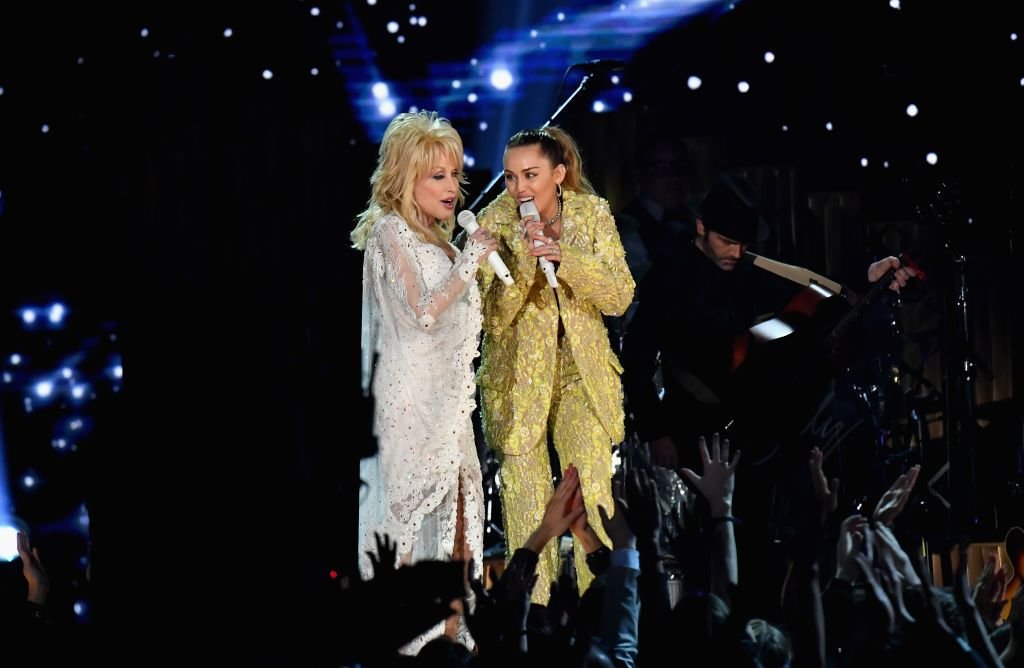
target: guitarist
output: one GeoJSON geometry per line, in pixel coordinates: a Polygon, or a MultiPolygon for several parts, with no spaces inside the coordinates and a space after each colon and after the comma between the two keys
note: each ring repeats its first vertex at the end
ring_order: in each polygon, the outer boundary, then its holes
{"type": "MultiPolygon", "coordinates": [[[[749,244],[766,239],[767,226],[762,219],[753,186],[743,177],[725,173],[713,183],[696,211],[696,236],[675,259],[655,263],[641,286],[642,300],[626,333],[623,350],[624,387],[628,409],[640,439],[649,442],[654,463],[673,469],[680,467],[680,453],[692,469],[697,436],[721,429],[729,412],[724,402],[732,368],[733,340],[754,324],[759,315],[779,312],[800,287],[741,261],[749,244]],[[660,360],[663,394],[654,381],[660,360]]],[[[899,268],[899,259],[889,256],[870,265],[866,278],[874,283],[891,268],[898,268],[889,289],[898,291],[914,273],[910,268],[899,268]]]]}

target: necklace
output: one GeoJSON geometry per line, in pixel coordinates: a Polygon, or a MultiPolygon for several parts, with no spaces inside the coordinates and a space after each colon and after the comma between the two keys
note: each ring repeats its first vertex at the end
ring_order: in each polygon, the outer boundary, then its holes
{"type": "Polygon", "coordinates": [[[561,196],[556,198],[557,204],[557,209],[556,213],[546,224],[547,226],[551,226],[560,219],[562,212],[563,204],[561,196]]]}

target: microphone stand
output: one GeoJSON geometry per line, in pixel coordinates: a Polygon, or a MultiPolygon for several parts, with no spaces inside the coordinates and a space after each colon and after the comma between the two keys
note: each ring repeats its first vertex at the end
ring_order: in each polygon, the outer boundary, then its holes
{"type": "MultiPolygon", "coordinates": [[[[548,127],[584,89],[589,82],[595,75],[593,71],[585,72],[576,88],[561,104],[541,127],[541,129],[548,127]]],[[[476,211],[483,201],[484,202],[495,187],[503,179],[503,174],[499,173],[494,177],[469,206],[468,209],[476,211]]],[[[573,65],[570,69],[577,66],[573,65]]]]}

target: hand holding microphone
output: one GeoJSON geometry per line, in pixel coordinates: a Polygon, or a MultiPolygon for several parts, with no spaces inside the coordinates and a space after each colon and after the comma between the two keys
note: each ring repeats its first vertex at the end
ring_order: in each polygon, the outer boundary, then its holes
{"type": "MultiPolygon", "coordinates": [[[[558,289],[558,284],[554,266],[546,257],[538,257],[539,264],[547,279],[548,284],[554,289],[558,289]]],[[[537,221],[541,220],[538,208],[532,199],[521,203],[519,210],[521,218],[532,217],[537,221]]],[[[534,247],[542,246],[545,244],[538,239],[534,239],[534,247]]]]}
{"type": "MultiPolygon", "coordinates": [[[[512,285],[514,281],[507,267],[497,252],[492,250],[487,257],[488,261],[499,279],[506,285],[512,285]]],[[[457,215],[457,223],[470,235],[474,234],[480,228],[472,211],[468,210],[464,210],[457,215]]]]}

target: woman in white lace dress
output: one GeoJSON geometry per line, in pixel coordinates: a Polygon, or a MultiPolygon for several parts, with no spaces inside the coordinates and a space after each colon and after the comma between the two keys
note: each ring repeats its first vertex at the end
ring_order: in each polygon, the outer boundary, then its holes
{"type": "MultiPolygon", "coordinates": [[[[372,387],[378,454],[361,462],[361,477],[364,483],[359,512],[359,558],[363,579],[373,576],[367,551],[375,551],[374,532],[386,534],[396,541],[399,563],[465,558],[467,547],[478,560],[482,552],[483,502],[480,466],[470,417],[476,403],[472,360],[477,356],[482,320],[475,276],[479,265],[497,246],[490,233],[481,228],[470,236],[462,252],[449,243],[456,208],[463,200],[463,145],[457,132],[434,112],[402,113],[391,121],[382,139],[369,202],[351,235],[354,247],[364,250],[362,340],[364,393],[372,387]]],[[[443,623],[402,650],[411,653],[444,630],[443,623]]]]}

